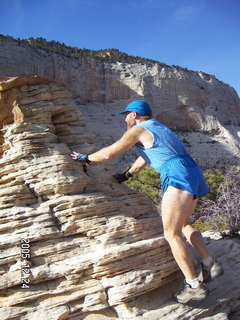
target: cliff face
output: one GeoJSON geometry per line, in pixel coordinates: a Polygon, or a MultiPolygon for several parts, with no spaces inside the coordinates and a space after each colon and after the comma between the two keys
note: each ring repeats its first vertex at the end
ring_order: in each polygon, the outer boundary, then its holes
{"type": "Polygon", "coordinates": [[[240,154],[239,148],[240,100],[233,88],[219,81],[213,76],[200,72],[193,72],[177,67],[158,64],[144,64],[109,63],[90,59],[74,59],[30,47],[25,44],[0,36],[0,76],[37,75],[59,83],[63,83],[72,93],[84,114],[88,123],[94,119],[94,115],[89,116],[93,108],[101,108],[97,121],[102,123],[108,114],[111,124],[106,133],[96,132],[96,128],[91,128],[99,137],[98,144],[114,141],[124,129],[124,123],[121,127],[121,130],[116,132],[112,129],[119,126],[119,120],[113,116],[110,109],[116,100],[118,103],[118,110],[122,109],[130,100],[144,98],[152,105],[155,115],[160,121],[179,132],[180,137],[186,141],[186,145],[193,156],[199,160],[205,167],[214,166],[220,161],[224,166],[228,163],[237,164],[240,154]],[[108,108],[110,114],[105,113],[108,108]],[[110,135],[114,139],[109,139],[110,135]]]}
{"type": "Polygon", "coordinates": [[[0,36],[0,76],[36,75],[41,76],[52,81],[65,84],[75,97],[79,97],[84,102],[94,102],[107,103],[117,100],[144,97],[154,108],[157,115],[161,115],[161,118],[171,126],[184,129],[212,129],[212,125],[206,117],[217,117],[220,123],[227,124],[240,125],[240,100],[233,88],[219,81],[213,76],[200,72],[194,72],[178,67],[152,63],[144,64],[109,63],[87,58],[78,59],[68,58],[64,56],[46,52],[29,46],[23,43],[0,36]],[[177,121],[173,118],[176,111],[177,121]]]}

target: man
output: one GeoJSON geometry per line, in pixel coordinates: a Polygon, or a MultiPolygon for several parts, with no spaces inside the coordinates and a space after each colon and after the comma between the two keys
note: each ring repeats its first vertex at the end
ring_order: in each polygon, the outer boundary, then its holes
{"type": "Polygon", "coordinates": [[[125,110],[119,113],[125,115],[125,119],[128,129],[120,139],[111,145],[89,155],[80,154],[75,152],[71,154],[73,160],[78,160],[85,165],[91,162],[102,162],[115,158],[135,145],[136,149],[140,155],[130,169],[123,173],[114,175],[120,184],[142,169],[148,164],[160,173],[163,194],[161,206],[162,219],[164,231],[164,235],[170,246],[174,257],[185,278],[184,284],[180,292],[173,296],[179,303],[186,303],[192,300],[201,300],[205,298],[208,292],[204,283],[211,281],[223,273],[221,266],[214,259],[209,253],[200,232],[195,228],[189,224],[189,219],[195,208],[198,198],[206,195],[209,191],[199,167],[187,152],[182,143],[172,131],[152,117],[152,111],[148,103],[142,100],[135,100],[128,105],[125,110]],[[192,246],[199,254],[202,260],[203,283],[199,281],[194,270],[193,259],[188,248],[183,235],[192,246]]]}

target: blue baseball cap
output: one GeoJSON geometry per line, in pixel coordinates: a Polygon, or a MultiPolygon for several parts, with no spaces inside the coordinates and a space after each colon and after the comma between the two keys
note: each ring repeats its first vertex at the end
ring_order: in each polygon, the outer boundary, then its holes
{"type": "Polygon", "coordinates": [[[135,100],[128,104],[125,110],[121,112],[118,113],[121,114],[125,114],[126,112],[130,112],[134,111],[138,114],[143,116],[148,114],[152,112],[152,110],[148,104],[148,103],[143,100],[135,100]]]}

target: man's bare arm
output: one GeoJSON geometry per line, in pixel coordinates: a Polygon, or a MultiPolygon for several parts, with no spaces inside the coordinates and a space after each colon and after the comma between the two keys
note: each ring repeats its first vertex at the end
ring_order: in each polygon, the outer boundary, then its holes
{"type": "Polygon", "coordinates": [[[137,173],[143,169],[147,164],[145,160],[140,156],[141,157],[138,157],[136,161],[133,164],[129,170],[129,171],[132,175],[137,173]]]}
{"type": "Polygon", "coordinates": [[[101,162],[109,160],[114,158],[118,156],[128,150],[135,144],[139,141],[139,138],[144,129],[140,127],[134,127],[126,131],[126,132],[120,139],[111,145],[89,155],[88,156],[89,160],[95,162],[101,162]]]}

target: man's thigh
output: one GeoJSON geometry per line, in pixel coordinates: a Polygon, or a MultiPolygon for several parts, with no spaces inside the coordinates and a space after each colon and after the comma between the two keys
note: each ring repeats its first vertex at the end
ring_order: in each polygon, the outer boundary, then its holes
{"type": "Polygon", "coordinates": [[[177,233],[179,234],[193,212],[196,202],[197,201],[193,199],[193,195],[189,194],[186,190],[177,189],[169,185],[162,199],[161,210],[163,226],[165,231],[170,229],[173,233],[177,233]]]}

